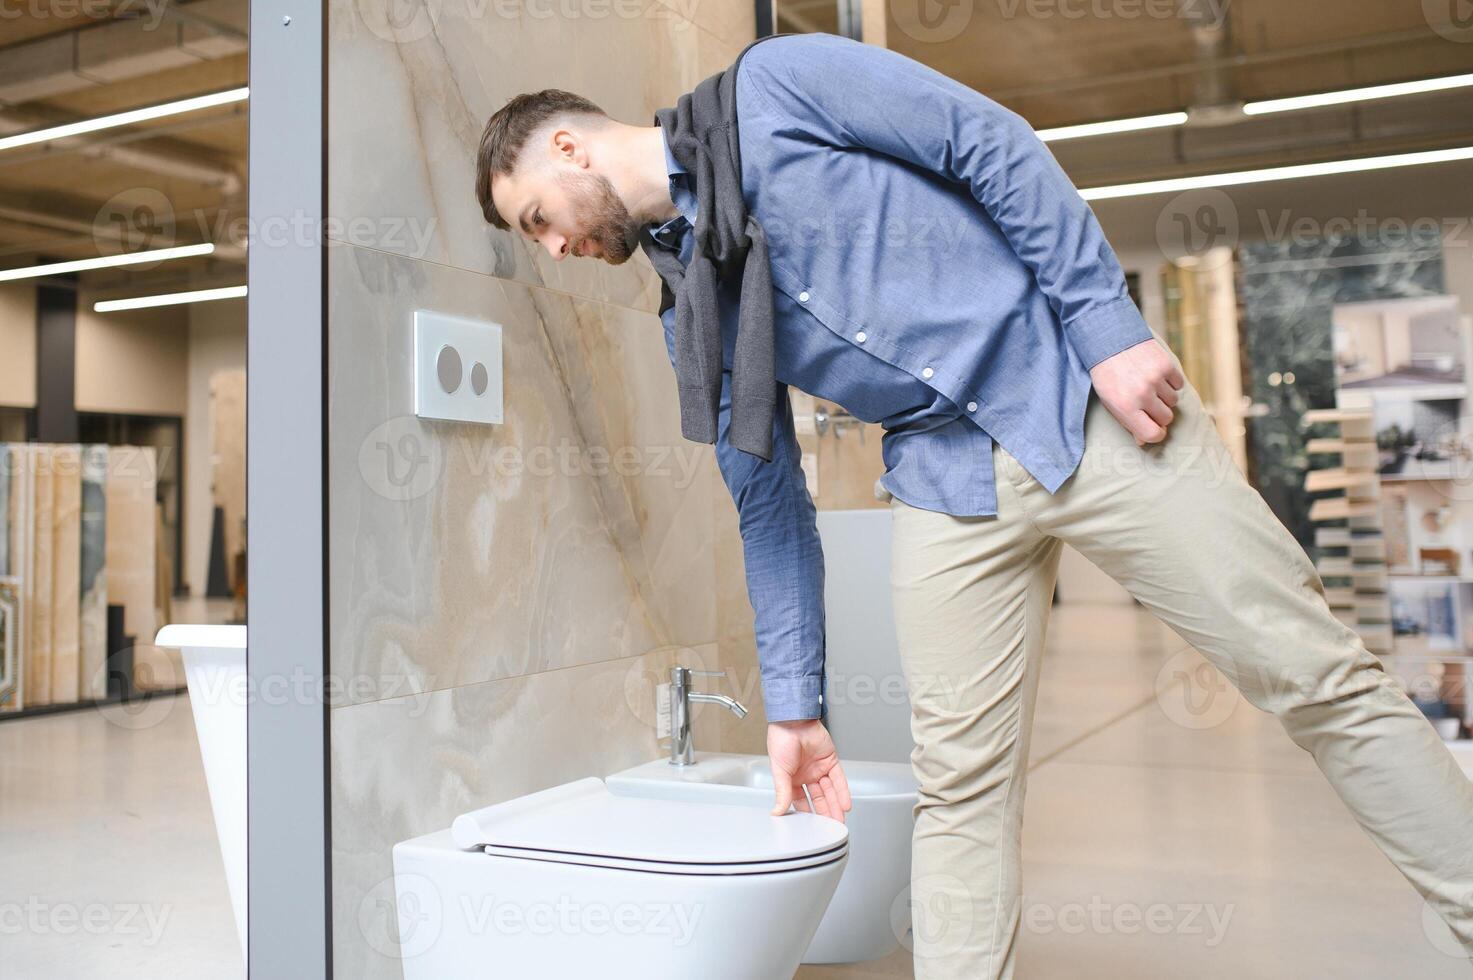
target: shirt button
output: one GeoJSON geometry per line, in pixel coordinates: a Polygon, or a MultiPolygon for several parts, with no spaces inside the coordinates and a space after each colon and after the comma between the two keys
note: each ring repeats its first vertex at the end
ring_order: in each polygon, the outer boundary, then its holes
{"type": "Polygon", "coordinates": [[[855,334],[855,340],[860,343],[864,343],[867,338],[867,334],[862,331],[855,334]]]}
{"type": "Polygon", "coordinates": [[[809,300],[810,296],[807,291],[801,291],[798,296],[798,300],[805,303],[809,300]]]}
{"type": "Polygon", "coordinates": [[[932,368],[928,367],[922,370],[922,375],[924,379],[929,379],[933,376],[934,372],[932,368]]]}
{"type": "Polygon", "coordinates": [[[970,413],[976,411],[978,407],[977,403],[973,401],[974,402],[968,402],[966,406],[966,410],[970,413]]]}

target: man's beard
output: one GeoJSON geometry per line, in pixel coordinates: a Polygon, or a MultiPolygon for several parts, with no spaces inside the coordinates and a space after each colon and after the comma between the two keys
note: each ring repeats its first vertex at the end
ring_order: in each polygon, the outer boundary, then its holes
{"type": "Polygon", "coordinates": [[[562,173],[558,178],[573,205],[575,227],[582,229],[586,240],[597,242],[601,248],[600,258],[611,264],[617,265],[629,260],[638,241],[639,225],[631,216],[606,176],[581,173],[576,174],[562,173]]]}

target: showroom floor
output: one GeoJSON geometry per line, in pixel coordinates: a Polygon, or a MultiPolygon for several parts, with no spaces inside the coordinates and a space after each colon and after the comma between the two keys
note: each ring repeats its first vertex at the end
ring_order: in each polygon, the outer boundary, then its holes
{"type": "MultiPolygon", "coordinates": [[[[1310,760],[1267,718],[1240,701],[1231,711],[1187,711],[1154,693],[1159,673],[1173,677],[1196,656],[1149,616],[1127,607],[1076,605],[1056,608],[1037,714],[1025,833],[1025,923],[1018,977],[1293,979],[1467,978],[1469,969],[1441,951],[1442,927],[1424,928],[1421,901],[1347,815],[1310,760]],[[1171,718],[1218,723],[1195,730],[1171,718]]],[[[0,724],[0,834],[6,854],[4,940],[0,945],[0,976],[228,978],[242,974],[187,698],[156,701],[157,716],[110,717],[93,710],[0,724]]],[[[908,952],[876,964],[801,970],[801,980],[911,976],[908,952]]]]}

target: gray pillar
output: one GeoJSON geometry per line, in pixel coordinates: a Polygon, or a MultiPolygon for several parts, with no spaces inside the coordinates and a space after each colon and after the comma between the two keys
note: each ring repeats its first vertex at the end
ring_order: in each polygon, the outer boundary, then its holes
{"type": "Polygon", "coordinates": [[[35,437],[41,442],[74,443],[78,441],[78,423],[75,401],[76,339],[76,292],[70,285],[39,285],[36,291],[37,367],[35,437]]]}

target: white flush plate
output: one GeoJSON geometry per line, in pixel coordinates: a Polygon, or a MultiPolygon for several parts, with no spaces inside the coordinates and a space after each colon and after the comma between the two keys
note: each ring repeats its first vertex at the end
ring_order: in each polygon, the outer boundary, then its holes
{"type": "Polygon", "coordinates": [[[414,312],[414,392],[416,417],[499,425],[503,420],[502,329],[500,324],[426,310],[414,312]]]}

